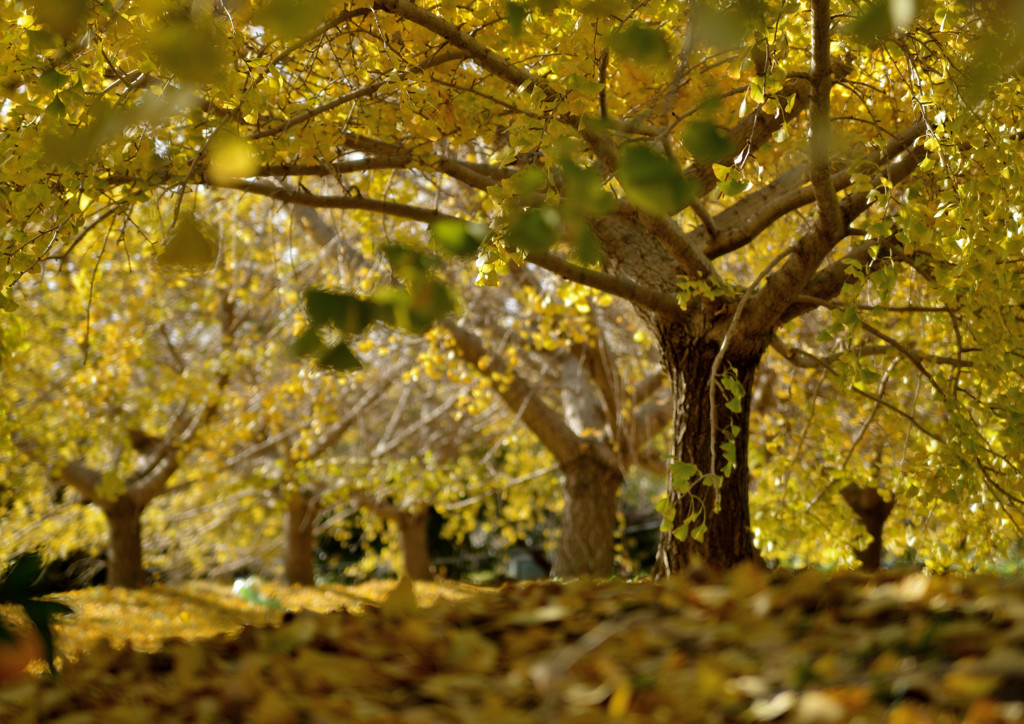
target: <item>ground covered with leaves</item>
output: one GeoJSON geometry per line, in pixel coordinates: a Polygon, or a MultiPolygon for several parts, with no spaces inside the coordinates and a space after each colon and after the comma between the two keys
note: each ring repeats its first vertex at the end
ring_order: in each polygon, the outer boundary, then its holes
{"type": "MultiPolygon", "coordinates": [[[[191,589],[198,601],[131,610],[132,597],[170,596],[167,589],[112,595],[97,590],[93,602],[71,601],[94,615],[106,605],[108,616],[133,618],[140,629],[175,610],[179,634],[150,651],[98,641],[64,667],[58,678],[26,677],[0,686],[0,722],[248,722],[282,724],[345,722],[724,722],[972,722],[976,724],[1024,721],[1024,581],[993,578],[889,574],[870,578],[854,574],[773,573],[743,566],[721,577],[699,572],[664,583],[541,583],[484,591],[430,584],[391,583],[381,605],[374,605],[383,585],[357,593],[286,589],[264,593],[281,601],[280,609],[221,600],[223,620],[214,625],[181,614],[206,600],[201,587],[191,589]],[[334,594],[339,611],[291,613],[286,608],[329,608],[334,594]],[[220,625],[227,632],[196,640],[185,639],[220,625]],[[256,619],[238,628],[247,613],[256,619]]],[[[62,642],[73,641],[81,621],[64,624],[62,642]]]]}

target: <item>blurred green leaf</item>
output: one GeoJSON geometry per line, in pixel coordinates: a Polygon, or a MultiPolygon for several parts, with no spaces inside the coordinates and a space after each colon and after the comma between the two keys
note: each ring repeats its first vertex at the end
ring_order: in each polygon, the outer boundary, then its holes
{"type": "Polygon", "coordinates": [[[643,144],[631,144],[624,147],[620,160],[617,177],[631,202],[644,212],[657,215],[677,213],[696,197],[698,190],[697,183],[686,177],[677,163],[643,144]]]}
{"type": "Polygon", "coordinates": [[[400,278],[407,280],[411,277],[423,275],[437,266],[438,260],[431,255],[397,244],[386,244],[382,250],[390,265],[394,274],[400,278]]]}
{"type": "Polygon", "coordinates": [[[666,63],[672,60],[671,48],[663,32],[647,23],[637,22],[632,22],[623,29],[610,35],[608,39],[608,46],[620,56],[646,64],[666,63]]]}
{"type": "Polygon", "coordinates": [[[564,181],[563,186],[563,204],[578,213],[588,216],[601,216],[614,210],[616,201],[614,194],[605,189],[605,180],[601,172],[594,166],[584,168],[570,161],[560,164],[564,181]]]}
{"type": "Polygon", "coordinates": [[[545,251],[556,243],[560,227],[560,217],[557,211],[547,206],[529,208],[515,218],[508,227],[507,238],[510,243],[527,252],[534,252],[545,251]]]}
{"type": "Polygon", "coordinates": [[[507,19],[512,37],[515,38],[522,34],[527,16],[527,9],[523,4],[516,2],[506,2],[505,6],[507,19]]]}
{"type": "Polygon", "coordinates": [[[708,163],[717,162],[732,157],[737,150],[726,132],[709,121],[697,121],[687,125],[682,132],[683,143],[696,162],[701,163],[708,163]]]}
{"type": "Polygon", "coordinates": [[[66,41],[76,36],[88,12],[88,0],[30,0],[31,13],[34,18],[51,31],[60,36],[66,41]]]}
{"type": "Polygon", "coordinates": [[[325,348],[320,339],[317,328],[310,326],[303,330],[297,338],[292,343],[290,350],[292,354],[298,357],[310,357],[319,356],[324,352],[325,348]]]}
{"type": "Polygon", "coordinates": [[[159,65],[182,80],[200,85],[215,83],[219,80],[228,61],[222,36],[213,26],[178,16],[169,16],[164,24],[152,30],[149,35],[148,44],[155,59],[159,65]]]}
{"type": "Polygon", "coordinates": [[[38,581],[42,573],[43,565],[41,556],[34,552],[17,556],[10,564],[0,579],[0,602],[20,602],[31,598],[35,592],[35,585],[38,581]]]}
{"type": "Polygon", "coordinates": [[[364,300],[354,295],[313,288],[305,291],[305,308],[311,323],[314,327],[330,325],[344,335],[356,335],[361,333],[371,324],[382,319],[376,304],[364,300]]]}
{"type": "Polygon", "coordinates": [[[720,7],[718,3],[713,4],[705,0],[695,0],[692,5],[692,25],[695,29],[695,40],[719,48],[735,48],[744,44],[750,27],[758,22],[763,15],[762,0],[738,0],[725,8],[720,7]]]}
{"type": "Polygon", "coordinates": [[[310,32],[321,22],[330,6],[325,0],[271,0],[253,14],[251,24],[263,27],[271,37],[279,39],[291,39],[303,36],[310,32]]]}
{"type": "Polygon", "coordinates": [[[318,363],[323,366],[342,372],[358,369],[362,367],[362,363],[351,351],[345,343],[337,343],[332,347],[318,359],[318,363]]]}
{"type": "Polygon", "coordinates": [[[475,254],[479,247],[490,234],[489,228],[481,224],[453,219],[441,219],[432,223],[430,227],[434,240],[443,248],[450,253],[459,256],[469,256],[475,254]]]}

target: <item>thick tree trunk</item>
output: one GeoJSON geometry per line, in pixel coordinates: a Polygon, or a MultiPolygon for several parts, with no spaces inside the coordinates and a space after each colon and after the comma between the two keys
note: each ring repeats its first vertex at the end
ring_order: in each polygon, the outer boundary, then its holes
{"type": "Polygon", "coordinates": [[[136,588],[141,587],[145,582],[145,573],[142,563],[141,524],[140,520],[143,506],[138,505],[130,496],[122,496],[114,501],[105,503],[102,508],[109,525],[109,538],[107,556],[107,585],[111,587],[136,588]]]}
{"type": "Polygon", "coordinates": [[[431,561],[430,557],[428,533],[429,509],[414,513],[404,512],[396,519],[399,526],[405,571],[405,575],[414,580],[430,580],[432,576],[430,568],[431,561]]]}
{"type": "Polygon", "coordinates": [[[688,536],[678,537],[671,532],[664,532],[660,539],[655,575],[660,578],[683,569],[697,557],[713,568],[725,568],[756,557],[750,528],[748,452],[751,385],[760,357],[731,358],[727,355],[719,369],[718,378],[731,369],[745,391],[738,414],[726,409],[729,393],[716,386],[716,429],[712,432],[709,384],[719,344],[689,339],[662,338],[663,360],[671,380],[675,410],[674,419],[673,451],[675,462],[694,464],[698,470],[690,487],[670,476],[669,498],[674,517],[672,523],[674,530],[688,522],[688,536]],[[720,475],[725,471],[727,456],[721,447],[729,440],[735,444],[735,464],[718,489],[699,480],[700,475],[711,471],[711,442],[715,445],[715,469],[720,475]],[[707,528],[695,538],[694,532],[703,526],[707,528]]]}
{"type": "Polygon", "coordinates": [[[579,457],[569,468],[563,468],[566,480],[563,490],[565,505],[562,516],[559,542],[551,576],[559,578],[571,578],[583,576],[611,576],[614,572],[614,541],[617,506],[617,493],[623,481],[621,471],[603,465],[591,456],[579,457]]]}
{"type": "Polygon", "coordinates": [[[316,499],[310,491],[298,490],[289,492],[285,517],[285,575],[288,583],[309,586],[314,585],[313,554],[313,535],[318,509],[316,499]]]}

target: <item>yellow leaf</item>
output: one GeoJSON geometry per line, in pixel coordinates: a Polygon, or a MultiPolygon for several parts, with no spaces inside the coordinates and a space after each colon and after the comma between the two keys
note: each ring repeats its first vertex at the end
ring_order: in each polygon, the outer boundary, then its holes
{"type": "Polygon", "coordinates": [[[207,176],[214,184],[222,184],[242,178],[254,175],[259,169],[259,158],[251,142],[230,134],[219,134],[211,142],[207,167],[207,176]]]}
{"type": "Polygon", "coordinates": [[[209,270],[216,261],[219,251],[219,244],[205,233],[193,215],[186,213],[179,218],[163,251],[157,258],[157,264],[167,267],[181,267],[194,270],[209,270]]]}

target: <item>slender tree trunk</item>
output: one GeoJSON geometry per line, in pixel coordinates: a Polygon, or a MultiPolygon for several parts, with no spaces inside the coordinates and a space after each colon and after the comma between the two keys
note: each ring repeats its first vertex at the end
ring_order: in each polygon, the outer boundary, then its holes
{"type": "Polygon", "coordinates": [[[431,579],[429,544],[428,533],[429,508],[416,513],[403,512],[397,519],[400,531],[400,536],[406,575],[414,580],[427,580],[431,579]]]}
{"type": "Polygon", "coordinates": [[[313,554],[313,533],[319,507],[313,494],[305,489],[289,492],[285,517],[285,575],[288,583],[309,586],[314,585],[313,554]]]}
{"type": "Polygon", "coordinates": [[[864,550],[855,550],[855,555],[861,563],[864,571],[876,571],[880,567],[883,553],[883,527],[896,502],[894,497],[887,501],[883,499],[876,488],[859,486],[855,484],[849,484],[840,491],[844,499],[867,530],[871,538],[870,542],[864,550]]]}
{"type": "Polygon", "coordinates": [[[761,356],[724,358],[717,377],[731,369],[745,391],[739,413],[726,409],[729,393],[716,386],[716,429],[712,432],[709,386],[714,360],[719,347],[716,343],[671,338],[662,340],[664,363],[671,380],[675,408],[673,450],[675,461],[696,465],[698,471],[689,487],[673,473],[670,477],[669,498],[674,517],[672,523],[674,530],[687,523],[689,534],[681,539],[671,532],[661,533],[655,575],[660,578],[683,569],[697,557],[714,568],[726,568],[742,561],[756,558],[750,527],[748,451],[751,385],[761,356]],[[718,489],[698,479],[700,475],[711,471],[711,442],[715,445],[715,469],[720,475],[725,471],[727,456],[722,447],[728,440],[735,444],[735,464],[718,489]],[[696,537],[692,533],[703,525],[707,528],[696,537]]]}
{"type": "Polygon", "coordinates": [[[583,576],[611,576],[614,572],[614,541],[617,506],[617,493],[623,481],[621,471],[607,467],[591,457],[581,457],[563,471],[566,479],[563,491],[565,505],[562,516],[558,547],[551,575],[560,578],[571,578],[583,576]]]}
{"type": "Polygon", "coordinates": [[[111,587],[136,588],[141,587],[145,582],[145,574],[142,563],[141,525],[140,520],[143,506],[138,505],[130,496],[122,496],[113,501],[103,504],[102,509],[108,522],[109,530],[109,539],[107,555],[107,585],[111,587]]]}

